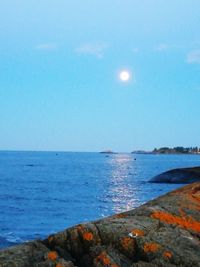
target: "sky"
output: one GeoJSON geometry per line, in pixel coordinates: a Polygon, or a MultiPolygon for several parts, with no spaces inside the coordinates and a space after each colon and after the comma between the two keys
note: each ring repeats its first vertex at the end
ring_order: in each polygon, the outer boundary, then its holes
{"type": "Polygon", "coordinates": [[[199,121],[200,109],[200,14],[200,0],[194,0],[87,0],[83,1],[73,0],[7,0],[0,2],[0,150],[85,151],[100,151],[108,149],[115,151],[128,152],[139,149],[150,150],[155,147],[168,146],[200,146],[200,125],[199,121]],[[126,69],[132,77],[128,82],[124,82],[119,79],[119,73],[126,69]]]}

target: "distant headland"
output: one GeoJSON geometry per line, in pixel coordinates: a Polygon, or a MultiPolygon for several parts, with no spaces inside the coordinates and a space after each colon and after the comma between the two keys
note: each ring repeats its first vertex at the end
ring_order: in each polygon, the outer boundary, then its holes
{"type": "Polygon", "coordinates": [[[111,151],[113,150],[104,150],[106,151],[102,151],[99,153],[106,154],[116,154],[118,153],[111,151]]]}
{"type": "Polygon", "coordinates": [[[152,151],[144,151],[140,150],[134,151],[131,153],[136,154],[200,154],[200,148],[196,146],[197,147],[187,147],[177,146],[172,148],[168,147],[154,148],[154,150],[152,151]]]}

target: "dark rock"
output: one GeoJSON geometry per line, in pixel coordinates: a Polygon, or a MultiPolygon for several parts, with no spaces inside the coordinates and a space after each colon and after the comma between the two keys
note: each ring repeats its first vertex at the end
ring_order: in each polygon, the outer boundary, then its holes
{"type": "Polygon", "coordinates": [[[200,181],[200,167],[195,167],[191,168],[187,168],[173,169],[166,172],[160,174],[152,178],[149,182],[154,183],[166,183],[183,184],[187,184],[196,182],[200,181]]]}
{"type": "Polygon", "coordinates": [[[72,267],[76,266],[85,267],[172,267],[176,266],[189,267],[200,267],[200,182],[198,182],[184,187],[149,202],[141,207],[100,220],[89,223],[77,225],[59,233],[49,236],[46,240],[27,243],[0,251],[0,266],[3,267],[33,267],[72,267]]]}

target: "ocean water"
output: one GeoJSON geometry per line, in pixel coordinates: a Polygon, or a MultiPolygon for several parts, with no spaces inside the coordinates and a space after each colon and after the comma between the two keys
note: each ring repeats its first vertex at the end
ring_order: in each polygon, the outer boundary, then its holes
{"type": "Polygon", "coordinates": [[[134,208],[156,197],[182,185],[158,184],[151,184],[147,182],[153,176],[170,169],[180,167],[200,166],[200,156],[196,155],[146,155],[118,154],[108,155],[97,153],[41,152],[0,152],[0,248],[6,247],[18,243],[37,238],[43,238],[50,234],[64,229],[68,227],[79,223],[97,219],[134,208]]]}

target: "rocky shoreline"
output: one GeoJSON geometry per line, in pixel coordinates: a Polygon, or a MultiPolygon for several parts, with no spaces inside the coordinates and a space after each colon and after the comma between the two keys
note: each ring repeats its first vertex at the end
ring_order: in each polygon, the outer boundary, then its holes
{"type": "Polygon", "coordinates": [[[0,267],[26,267],[30,266],[39,267],[109,267],[165,267],[182,266],[189,267],[200,266],[200,182],[198,182],[174,191],[149,202],[135,209],[103,219],[88,223],[74,226],[59,233],[49,236],[46,240],[29,242],[0,251],[0,267]]]}

